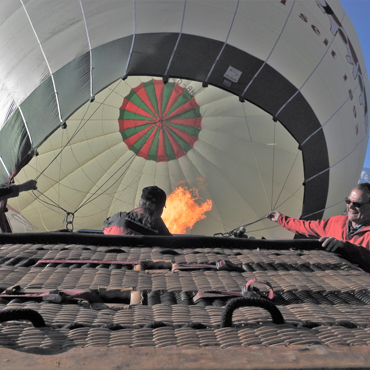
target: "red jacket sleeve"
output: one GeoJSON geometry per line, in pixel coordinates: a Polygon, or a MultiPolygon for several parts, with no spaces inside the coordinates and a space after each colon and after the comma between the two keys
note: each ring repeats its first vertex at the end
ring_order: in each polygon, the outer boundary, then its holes
{"type": "Polygon", "coordinates": [[[370,272],[370,250],[367,249],[366,246],[361,244],[357,245],[345,240],[346,224],[347,219],[339,216],[335,216],[331,218],[323,220],[307,221],[290,218],[282,214],[277,221],[281,226],[290,231],[304,235],[307,237],[315,238],[319,238],[323,236],[330,236],[345,242],[345,247],[340,253],[348,260],[356,264],[367,272],[370,272]]]}
{"type": "Polygon", "coordinates": [[[326,228],[327,220],[322,220],[308,221],[300,220],[288,217],[284,215],[281,215],[278,220],[279,225],[292,232],[301,234],[307,237],[315,238],[319,238],[322,236],[327,236],[326,228]]]}

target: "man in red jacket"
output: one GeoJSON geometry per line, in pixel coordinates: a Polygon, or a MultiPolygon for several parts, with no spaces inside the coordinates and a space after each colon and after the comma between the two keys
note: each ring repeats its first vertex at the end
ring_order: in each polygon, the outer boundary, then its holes
{"type": "Polygon", "coordinates": [[[356,186],[345,200],[347,209],[347,215],[341,215],[332,217],[324,220],[308,221],[294,219],[286,216],[277,211],[270,212],[266,217],[277,223],[288,230],[312,238],[318,238],[326,250],[332,252],[340,252],[345,256],[366,270],[370,272],[370,183],[363,183],[356,186]]]}

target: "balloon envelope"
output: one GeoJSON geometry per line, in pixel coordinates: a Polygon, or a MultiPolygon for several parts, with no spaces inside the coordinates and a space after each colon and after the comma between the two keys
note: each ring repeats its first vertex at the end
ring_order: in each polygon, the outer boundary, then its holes
{"type": "MultiPolygon", "coordinates": [[[[118,81],[98,95],[93,103],[89,103],[74,114],[67,122],[67,129],[58,131],[40,148],[39,153],[19,176],[34,177],[60,153],[40,177],[39,188],[34,198],[28,194],[28,204],[18,200],[24,216],[40,229],[53,230],[64,227],[65,210],[73,213],[77,210],[74,221],[74,227],[100,229],[103,220],[113,213],[134,208],[138,203],[143,187],[153,184],[160,186],[168,195],[180,186],[198,190],[200,198],[212,200],[213,205],[206,218],[195,225],[190,233],[209,234],[227,231],[267,214],[272,206],[281,205],[282,209],[294,209],[301,206],[303,191],[303,172],[301,155],[296,142],[281,124],[273,122],[270,115],[249,103],[241,103],[231,94],[211,86],[203,88],[201,83],[184,80],[174,80],[164,85],[162,80],[148,77],[130,77],[124,81],[118,81]],[[151,89],[155,86],[162,92],[157,95],[151,89]]],[[[263,229],[265,225],[261,224],[256,229],[263,229]]]]}
{"type": "MultiPolygon", "coordinates": [[[[16,181],[37,177],[40,192],[25,194],[9,203],[38,230],[63,228],[66,212],[75,212],[74,228],[98,228],[106,217],[119,210],[129,210],[137,204],[142,187],[156,183],[169,194],[180,184],[198,189],[202,198],[212,200],[213,206],[206,218],[195,225],[191,232],[203,234],[226,231],[245,223],[256,221],[274,208],[292,216],[313,219],[341,213],[344,207],[341,201],[356,183],[362,167],[368,140],[368,80],[360,45],[353,27],[338,1],[203,1],[97,1],[82,2],[33,0],[24,3],[6,2],[0,3],[0,10],[6,20],[0,26],[0,45],[2,49],[0,84],[0,175],[3,183],[23,167],[36,148],[39,153],[16,177],[16,181]]],[[[269,237],[289,237],[266,220],[249,227],[252,234],[269,237]]]]}

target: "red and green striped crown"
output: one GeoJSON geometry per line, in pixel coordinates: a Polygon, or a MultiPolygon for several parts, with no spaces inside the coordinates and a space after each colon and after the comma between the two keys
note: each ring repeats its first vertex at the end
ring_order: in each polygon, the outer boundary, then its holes
{"type": "Polygon", "coordinates": [[[192,148],[198,137],[201,127],[201,120],[200,109],[195,99],[187,90],[176,83],[172,82],[164,84],[162,80],[156,80],[152,79],[133,88],[125,98],[120,108],[119,129],[123,139],[127,146],[137,155],[146,159],[160,162],[173,160],[182,157],[192,148]]]}

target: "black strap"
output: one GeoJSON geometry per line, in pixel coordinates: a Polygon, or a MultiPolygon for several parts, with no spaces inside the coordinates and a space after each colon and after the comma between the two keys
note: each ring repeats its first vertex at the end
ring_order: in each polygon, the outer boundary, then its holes
{"type": "Polygon", "coordinates": [[[159,235],[157,231],[147,227],[133,220],[126,216],[126,217],[123,223],[123,227],[127,229],[129,229],[142,235],[159,235]]]}

